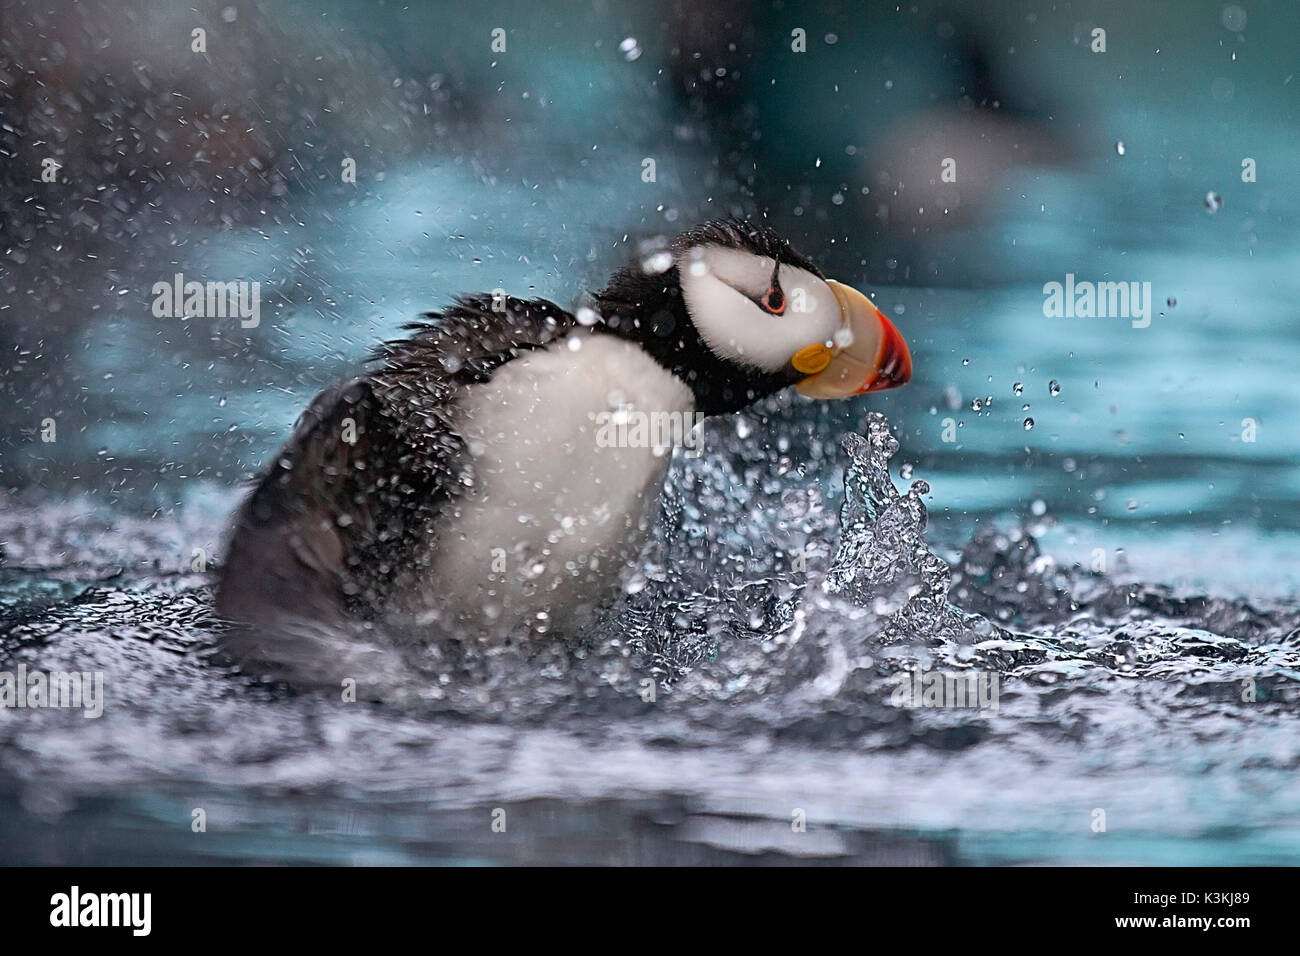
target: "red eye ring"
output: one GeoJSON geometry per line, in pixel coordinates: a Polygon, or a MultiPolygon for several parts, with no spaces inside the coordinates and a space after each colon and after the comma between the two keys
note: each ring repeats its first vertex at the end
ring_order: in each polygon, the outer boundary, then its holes
{"type": "Polygon", "coordinates": [[[778,286],[773,286],[767,292],[760,301],[760,306],[766,311],[775,315],[781,315],[785,312],[787,305],[786,299],[782,290],[778,286]]]}

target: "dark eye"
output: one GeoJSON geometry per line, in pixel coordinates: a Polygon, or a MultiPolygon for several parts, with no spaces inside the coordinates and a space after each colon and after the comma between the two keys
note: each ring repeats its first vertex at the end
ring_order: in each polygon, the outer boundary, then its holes
{"type": "Polygon", "coordinates": [[[786,308],[786,299],[784,294],[780,287],[773,285],[761,299],[759,303],[763,309],[772,314],[779,315],[783,314],[786,308]]]}

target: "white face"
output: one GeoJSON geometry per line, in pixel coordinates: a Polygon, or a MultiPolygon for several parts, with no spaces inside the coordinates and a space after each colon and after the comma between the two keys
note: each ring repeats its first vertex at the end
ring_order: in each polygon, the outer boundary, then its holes
{"type": "Polygon", "coordinates": [[[775,262],[770,258],[764,258],[747,251],[712,244],[692,247],[681,254],[677,261],[685,301],[695,327],[713,353],[736,363],[775,373],[786,366],[798,351],[817,342],[830,347],[843,322],[840,306],[827,283],[808,271],[782,262],[776,272],[780,295],[769,300],[775,262]]]}

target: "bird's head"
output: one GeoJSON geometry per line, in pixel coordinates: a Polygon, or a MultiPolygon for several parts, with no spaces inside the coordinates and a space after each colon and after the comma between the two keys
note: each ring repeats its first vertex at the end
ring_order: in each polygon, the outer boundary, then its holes
{"type": "Polygon", "coordinates": [[[682,234],[664,251],[618,273],[597,297],[606,324],[617,334],[636,340],[694,391],[698,410],[708,414],[733,411],[789,385],[814,398],[840,398],[903,385],[911,376],[911,357],[902,336],[861,291],[825,278],[819,268],[768,227],[740,221],[711,222],[682,234]]]}

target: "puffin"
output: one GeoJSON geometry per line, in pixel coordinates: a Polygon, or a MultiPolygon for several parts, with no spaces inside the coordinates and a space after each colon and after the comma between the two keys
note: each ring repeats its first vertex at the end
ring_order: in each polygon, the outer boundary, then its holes
{"type": "Polygon", "coordinates": [[[471,293],[403,328],[407,335],[374,350],[366,373],[330,386],[310,403],[285,446],[266,466],[235,514],[217,587],[216,610],[228,629],[224,643],[234,658],[265,664],[280,657],[324,652],[294,641],[304,635],[381,628],[405,641],[470,640],[499,646],[579,634],[615,602],[651,531],[673,444],[699,443],[685,430],[704,419],[730,414],[790,386],[813,399],[839,399],[904,385],[913,366],[904,337],[861,291],[831,279],[767,225],[735,219],[703,223],[618,271],[585,305],[571,312],[548,300],[471,293]],[[671,444],[648,428],[609,426],[655,420],[679,426],[671,444]]]}

